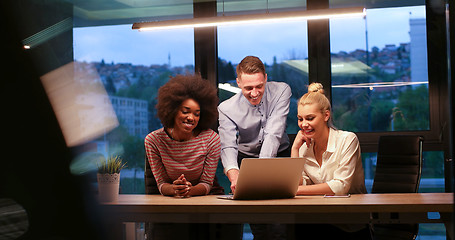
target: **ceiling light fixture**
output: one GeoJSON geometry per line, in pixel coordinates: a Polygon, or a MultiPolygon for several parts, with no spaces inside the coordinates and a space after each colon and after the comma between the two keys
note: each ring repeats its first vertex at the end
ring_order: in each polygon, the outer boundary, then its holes
{"type": "Polygon", "coordinates": [[[280,12],[257,14],[240,15],[208,17],[159,21],[134,23],[132,27],[133,30],[145,31],[169,29],[185,28],[208,27],[242,24],[267,23],[277,22],[294,21],[310,20],[325,19],[340,18],[361,17],[365,16],[366,12],[364,8],[358,7],[353,8],[338,8],[328,9],[312,10],[298,11],[280,12]]]}

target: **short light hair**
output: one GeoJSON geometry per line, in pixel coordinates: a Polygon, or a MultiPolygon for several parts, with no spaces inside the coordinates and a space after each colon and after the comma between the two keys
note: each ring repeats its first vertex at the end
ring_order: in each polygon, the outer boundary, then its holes
{"type": "Polygon", "coordinates": [[[262,73],[265,77],[265,67],[263,63],[258,57],[254,56],[247,56],[237,65],[236,70],[237,76],[240,80],[242,74],[249,74],[262,73]]]}

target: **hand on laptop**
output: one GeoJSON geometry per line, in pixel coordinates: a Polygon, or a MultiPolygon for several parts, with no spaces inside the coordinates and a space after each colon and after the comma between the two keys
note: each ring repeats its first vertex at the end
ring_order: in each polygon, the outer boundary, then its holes
{"type": "Polygon", "coordinates": [[[189,192],[192,186],[191,182],[187,181],[183,173],[180,177],[173,182],[173,187],[175,195],[175,196],[184,197],[188,197],[189,192]]]}
{"type": "Polygon", "coordinates": [[[231,183],[231,192],[233,193],[235,192],[235,188],[236,186],[239,173],[239,170],[237,169],[231,169],[227,172],[227,176],[231,183]]]}

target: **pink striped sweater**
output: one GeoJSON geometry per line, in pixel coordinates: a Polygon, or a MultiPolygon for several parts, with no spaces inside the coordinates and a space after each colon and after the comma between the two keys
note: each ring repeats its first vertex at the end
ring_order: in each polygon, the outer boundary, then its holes
{"type": "Polygon", "coordinates": [[[145,146],[146,152],[151,169],[157,182],[158,187],[161,193],[161,188],[164,183],[171,183],[184,173],[186,179],[191,182],[194,186],[201,182],[207,189],[206,194],[210,192],[220,156],[221,147],[220,143],[220,139],[217,133],[210,129],[202,131],[198,136],[190,140],[181,142],[176,141],[169,137],[167,133],[162,128],[148,134],[145,139],[145,146]]]}

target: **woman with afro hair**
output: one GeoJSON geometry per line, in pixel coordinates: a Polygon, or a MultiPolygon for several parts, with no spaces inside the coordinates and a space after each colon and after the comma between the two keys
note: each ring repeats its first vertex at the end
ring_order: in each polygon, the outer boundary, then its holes
{"type": "Polygon", "coordinates": [[[158,90],[157,114],[164,127],[148,134],[145,139],[146,154],[153,174],[156,180],[159,191],[162,195],[168,196],[185,197],[206,195],[211,193],[217,167],[220,156],[220,137],[210,128],[214,125],[218,117],[217,105],[218,103],[217,90],[211,83],[197,75],[176,75],[158,90]]]}

